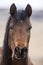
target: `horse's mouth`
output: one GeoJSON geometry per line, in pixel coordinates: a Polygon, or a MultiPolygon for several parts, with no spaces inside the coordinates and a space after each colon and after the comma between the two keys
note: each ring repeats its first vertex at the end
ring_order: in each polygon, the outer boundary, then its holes
{"type": "Polygon", "coordinates": [[[11,59],[16,60],[22,60],[26,58],[27,58],[27,52],[26,54],[18,55],[13,55],[15,56],[11,59]]]}

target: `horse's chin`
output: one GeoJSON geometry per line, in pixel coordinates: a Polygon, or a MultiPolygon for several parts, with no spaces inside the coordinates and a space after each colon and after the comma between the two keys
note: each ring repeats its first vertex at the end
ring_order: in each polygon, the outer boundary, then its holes
{"type": "Polygon", "coordinates": [[[27,58],[27,56],[23,56],[25,57],[21,57],[17,58],[17,57],[12,58],[13,61],[17,60],[18,61],[23,60],[27,58]]]}

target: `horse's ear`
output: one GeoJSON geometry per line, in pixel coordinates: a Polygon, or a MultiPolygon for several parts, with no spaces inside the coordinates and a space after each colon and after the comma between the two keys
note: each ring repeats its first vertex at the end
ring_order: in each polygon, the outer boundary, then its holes
{"type": "Polygon", "coordinates": [[[32,9],[30,5],[28,4],[25,9],[25,13],[26,13],[28,17],[30,17],[32,13],[32,9]]]}
{"type": "Polygon", "coordinates": [[[11,16],[14,16],[17,10],[16,7],[17,6],[13,3],[10,8],[10,12],[11,16]]]}

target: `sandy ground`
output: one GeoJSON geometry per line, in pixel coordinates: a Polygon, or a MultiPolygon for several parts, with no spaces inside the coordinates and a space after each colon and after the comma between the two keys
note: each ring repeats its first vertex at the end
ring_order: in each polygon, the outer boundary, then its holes
{"type": "Polygon", "coordinates": [[[43,65],[43,20],[33,20],[31,21],[32,25],[31,35],[30,44],[29,51],[31,60],[33,61],[34,65],[43,65]]]}
{"type": "MultiPolygon", "coordinates": [[[[31,20],[32,25],[31,36],[29,48],[29,55],[34,65],[43,65],[43,20],[31,20]]],[[[4,46],[3,45],[3,41],[5,32],[6,24],[6,20],[3,18],[4,19],[0,20],[1,21],[0,24],[0,47],[4,46]]]]}

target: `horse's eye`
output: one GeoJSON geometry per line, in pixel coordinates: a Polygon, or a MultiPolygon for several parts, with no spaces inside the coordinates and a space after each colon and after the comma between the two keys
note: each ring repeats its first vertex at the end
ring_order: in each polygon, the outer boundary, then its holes
{"type": "Polygon", "coordinates": [[[31,30],[32,26],[31,27],[30,25],[29,30],[31,30]]]}
{"type": "Polygon", "coordinates": [[[10,23],[9,29],[10,28],[12,31],[13,27],[13,23],[10,23]]]}
{"type": "Polygon", "coordinates": [[[29,31],[31,30],[32,26],[27,26],[26,30],[29,31]]]}
{"type": "Polygon", "coordinates": [[[10,33],[14,32],[13,31],[13,27],[10,27],[10,33]]]}

